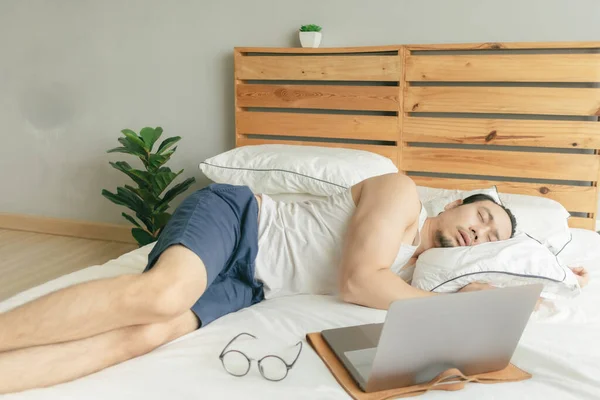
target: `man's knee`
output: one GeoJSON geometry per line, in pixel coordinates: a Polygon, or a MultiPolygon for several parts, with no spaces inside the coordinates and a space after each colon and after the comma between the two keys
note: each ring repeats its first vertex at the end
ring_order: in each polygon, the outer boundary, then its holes
{"type": "Polygon", "coordinates": [[[165,321],[179,316],[191,307],[203,293],[206,286],[206,277],[201,277],[190,268],[180,268],[176,265],[168,265],[163,263],[160,268],[138,276],[136,280],[129,285],[123,299],[125,307],[145,314],[149,316],[149,322],[165,321]]]}
{"type": "Polygon", "coordinates": [[[164,322],[144,325],[131,326],[124,329],[120,338],[119,338],[125,357],[130,358],[137,357],[147,353],[177,338],[193,331],[198,328],[198,322],[196,316],[190,311],[188,311],[177,317],[164,322]]]}
{"type": "Polygon", "coordinates": [[[201,293],[196,293],[188,288],[189,284],[184,277],[162,281],[159,281],[148,276],[141,275],[136,282],[130,285],[124,297],[123,301],[127,309],[142,313],[148,316],[148,322],[158,322],[172,319],[180,315],[191,307],[196,301],[200,297],[201,293]]]}
{"type": "Polygon", "coordinates": [[[159,324],[150,324],[148,325],[139,325],[126,328],[122,334],[120,340],[125,357],[128,359],[143,355],[159,347],[168,341],[169,337],[169,332],[159,324]]]}

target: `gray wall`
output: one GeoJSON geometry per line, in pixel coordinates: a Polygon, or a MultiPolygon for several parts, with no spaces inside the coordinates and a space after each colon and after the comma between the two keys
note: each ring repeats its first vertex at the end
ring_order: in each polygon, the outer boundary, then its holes
{"type": "Polygon", "coordinates": [[[594,0],[451,0],[267,0],[175,1],[153,0],[1,0],[0,5],[0,177],[1,186],[0,212],[21,213],[106,222],[125,222],[120,216],[121,209],[99,195],[102,188],[113,189],[127,180],[108,165],[108,161],[123,159],[123,155],[108,155],[103,151],[116,145],[120,129],[127,127],[137,130],[144,126],[164,126],[166,136],[180,135],[184,138],[170,166],[174,169],[185,168],[184,175],[199,177],[198,188],[207,182],[200,177],[197,165],[201,160],[233,147],[233,71],[232,48],[236,46],[297,46],[296,28],[303,23],[317,23],[324,26],[323,46],[344,46],[425,43],[501,41],[567,41],[600,40],[600,1],[594,0]]]}

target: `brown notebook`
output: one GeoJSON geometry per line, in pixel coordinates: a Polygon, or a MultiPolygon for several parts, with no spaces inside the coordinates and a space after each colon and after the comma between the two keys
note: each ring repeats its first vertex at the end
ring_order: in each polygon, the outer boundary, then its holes
{"type": "Polygon", "coordinates": [[[319,333],[307,333],[307,340],[327,366],[341,386],[356,400],[380,400],[405,397],[418,396],[430,390],[440,390],[453,391],[462,389],[467,382],[490,383],[512,382],[525,380],[531,378],[530,374],[511,364],[504,369],[499,371],[469,376],[465,376],[457,369],[450,369],[442,373],[428,383],[399,388],[367,393],[361,390],[355,381],[319,333]]]}

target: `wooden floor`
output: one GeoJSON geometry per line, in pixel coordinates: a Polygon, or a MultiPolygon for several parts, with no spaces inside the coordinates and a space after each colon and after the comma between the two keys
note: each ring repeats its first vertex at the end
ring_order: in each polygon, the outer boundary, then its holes
{"type": "Polygon", "coordinates": [[[9,297],[19,292],[71,272],[93,265],[103,264],[108,261],[136,248],[135,244],[130,244],[92,240],[0,229],[0,301],[9,297]]]}

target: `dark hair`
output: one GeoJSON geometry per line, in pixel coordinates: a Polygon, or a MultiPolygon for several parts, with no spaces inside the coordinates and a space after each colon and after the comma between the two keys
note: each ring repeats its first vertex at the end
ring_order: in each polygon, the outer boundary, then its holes
{"type": "Polygon", "coordinates": [[[507,214],[510,220],[511,224],[511,233],[510,237],[512,238],[515,234],[517,223],[516,219],[513,213],[509,209],[495,201],[495,199],[489,195],[479,193],[481,194],[476,194],[468,197],[464,199],[462,205],[465,205],[483,201],[490,201],[496,204],[504,210],[507,214]]]}

